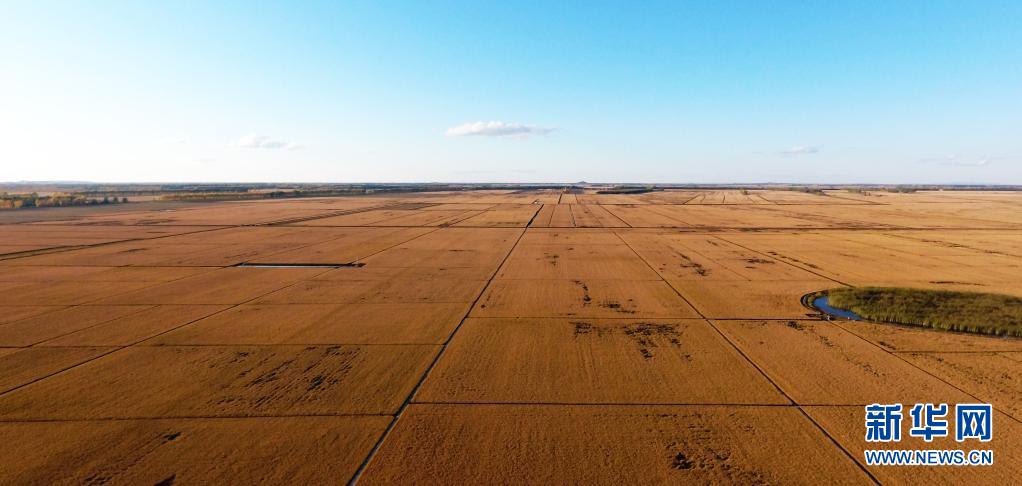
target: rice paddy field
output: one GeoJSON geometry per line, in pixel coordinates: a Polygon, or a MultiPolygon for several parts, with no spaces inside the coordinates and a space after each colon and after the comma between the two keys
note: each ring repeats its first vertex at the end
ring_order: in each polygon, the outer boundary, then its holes
{"type": "Polygon", "coordinates": [[[800,301],[808,293],[844,287],[907,287],[1022,296],[1022,193],[969,191],[894,193],[669,190],[637,195],[505,190],[209,203],[96,211],[0,213],[0,484],[404,484],[641,484],[658,483],[823,484],[1010,484],[1022,477],[1022,340],[868,322],[827,320],[800,301]],[[992,403],[994,440],[968,448],[951,437],[901,442],[903,448],[994,450],[995,464],[988,467],[899,467],[866,465],[862,450],[898,446],[865,443],[864,406],[873,403],[992,403]]]}

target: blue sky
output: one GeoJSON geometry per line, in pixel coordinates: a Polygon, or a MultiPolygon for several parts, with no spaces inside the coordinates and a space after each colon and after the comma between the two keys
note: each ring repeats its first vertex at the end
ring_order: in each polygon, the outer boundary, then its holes
{"type": "Polygon", "coordinates": [[[1022,183],[1022,2],[764,2],[328,2],[324,3],[198,2],[34,2],[5,2],[0,29],[0,180],[404,182],[408,181],[553,182],[733,182],[1022,183]]]}

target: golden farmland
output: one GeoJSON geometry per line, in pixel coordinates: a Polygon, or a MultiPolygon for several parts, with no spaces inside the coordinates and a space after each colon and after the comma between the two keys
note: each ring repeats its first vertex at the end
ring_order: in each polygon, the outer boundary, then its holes
{"type": "MultiPolygon", "coordinates": [[[[39,216],[0,220],[0,483],[253,483],[626,483],[694,482],[852,484],[951,483],[1008,484],[1022,475],[1022,341],[852,321],[826,321],[799,301],[807,293],[843,286],[912,287],[1022,295],[1022,194],[941,190],[910,194],[772,191],[661,191],[634,195],[495,190],[193,204],[168,210],[38,211],[39,216]],[[875,402],[993,403],[996,412],[992,468],[865,466],[862,406],[875,402]]],[[[953,438],[937,439],[926,448],[959,449],[953,438]]]]}

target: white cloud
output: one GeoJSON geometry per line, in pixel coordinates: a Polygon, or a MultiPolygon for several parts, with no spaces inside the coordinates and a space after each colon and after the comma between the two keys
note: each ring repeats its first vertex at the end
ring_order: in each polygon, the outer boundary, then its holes
{"type": "Polygon", "coordinates": [[[476,136],[499,137],[525,137],[533,135],[545,135],[555,130],[554,128],[542,127],[517,123],[507,123],[499,121],[491,121],[487,122],[479,121],[464,124],[450,128],[446,131],[446,135],[451,136],[476,136]]]}
{"type": "Polygon", "coordinates": [[[272,139],[270,136],[251,134],[240,138],[231,144],[232,147],[259,149],[270,149],[299,150],[305,148],[304,145],[295,143],[272,139]]]}
{"type": "Polygon", "coordinates": [[[785,156],[797,156],[815,154],[820,152],[821,147],[817,146],[794,146],[787,149],[780,151],[780,155],[785,156]]]}

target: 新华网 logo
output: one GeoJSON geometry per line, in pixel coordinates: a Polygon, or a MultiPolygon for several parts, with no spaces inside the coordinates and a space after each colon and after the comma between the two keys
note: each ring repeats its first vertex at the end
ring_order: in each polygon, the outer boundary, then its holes
{"type": "MultiPolygon", "coordinates": [[[[918,449],[888,450],[864,450],[867,464],[878,465],[993,465],[993,454],[992,450],[954,450],[918,449]]],[[[875,443],[901,442],[904,414],[905,409],[901,403],[887,404],[873,403],[865,407],[866,442],[875,443]]],[[[929,444],[936,438],[951,437],[949,404],[917,403],[907,411],[911,425],[908,429],[908,437],[921,439],[929,444]]],[[[960,443],[968,441],[988,442],[992,440],[993,411],[991,404],[956,404],[954,408],[954,439],[960,443]]]]}

